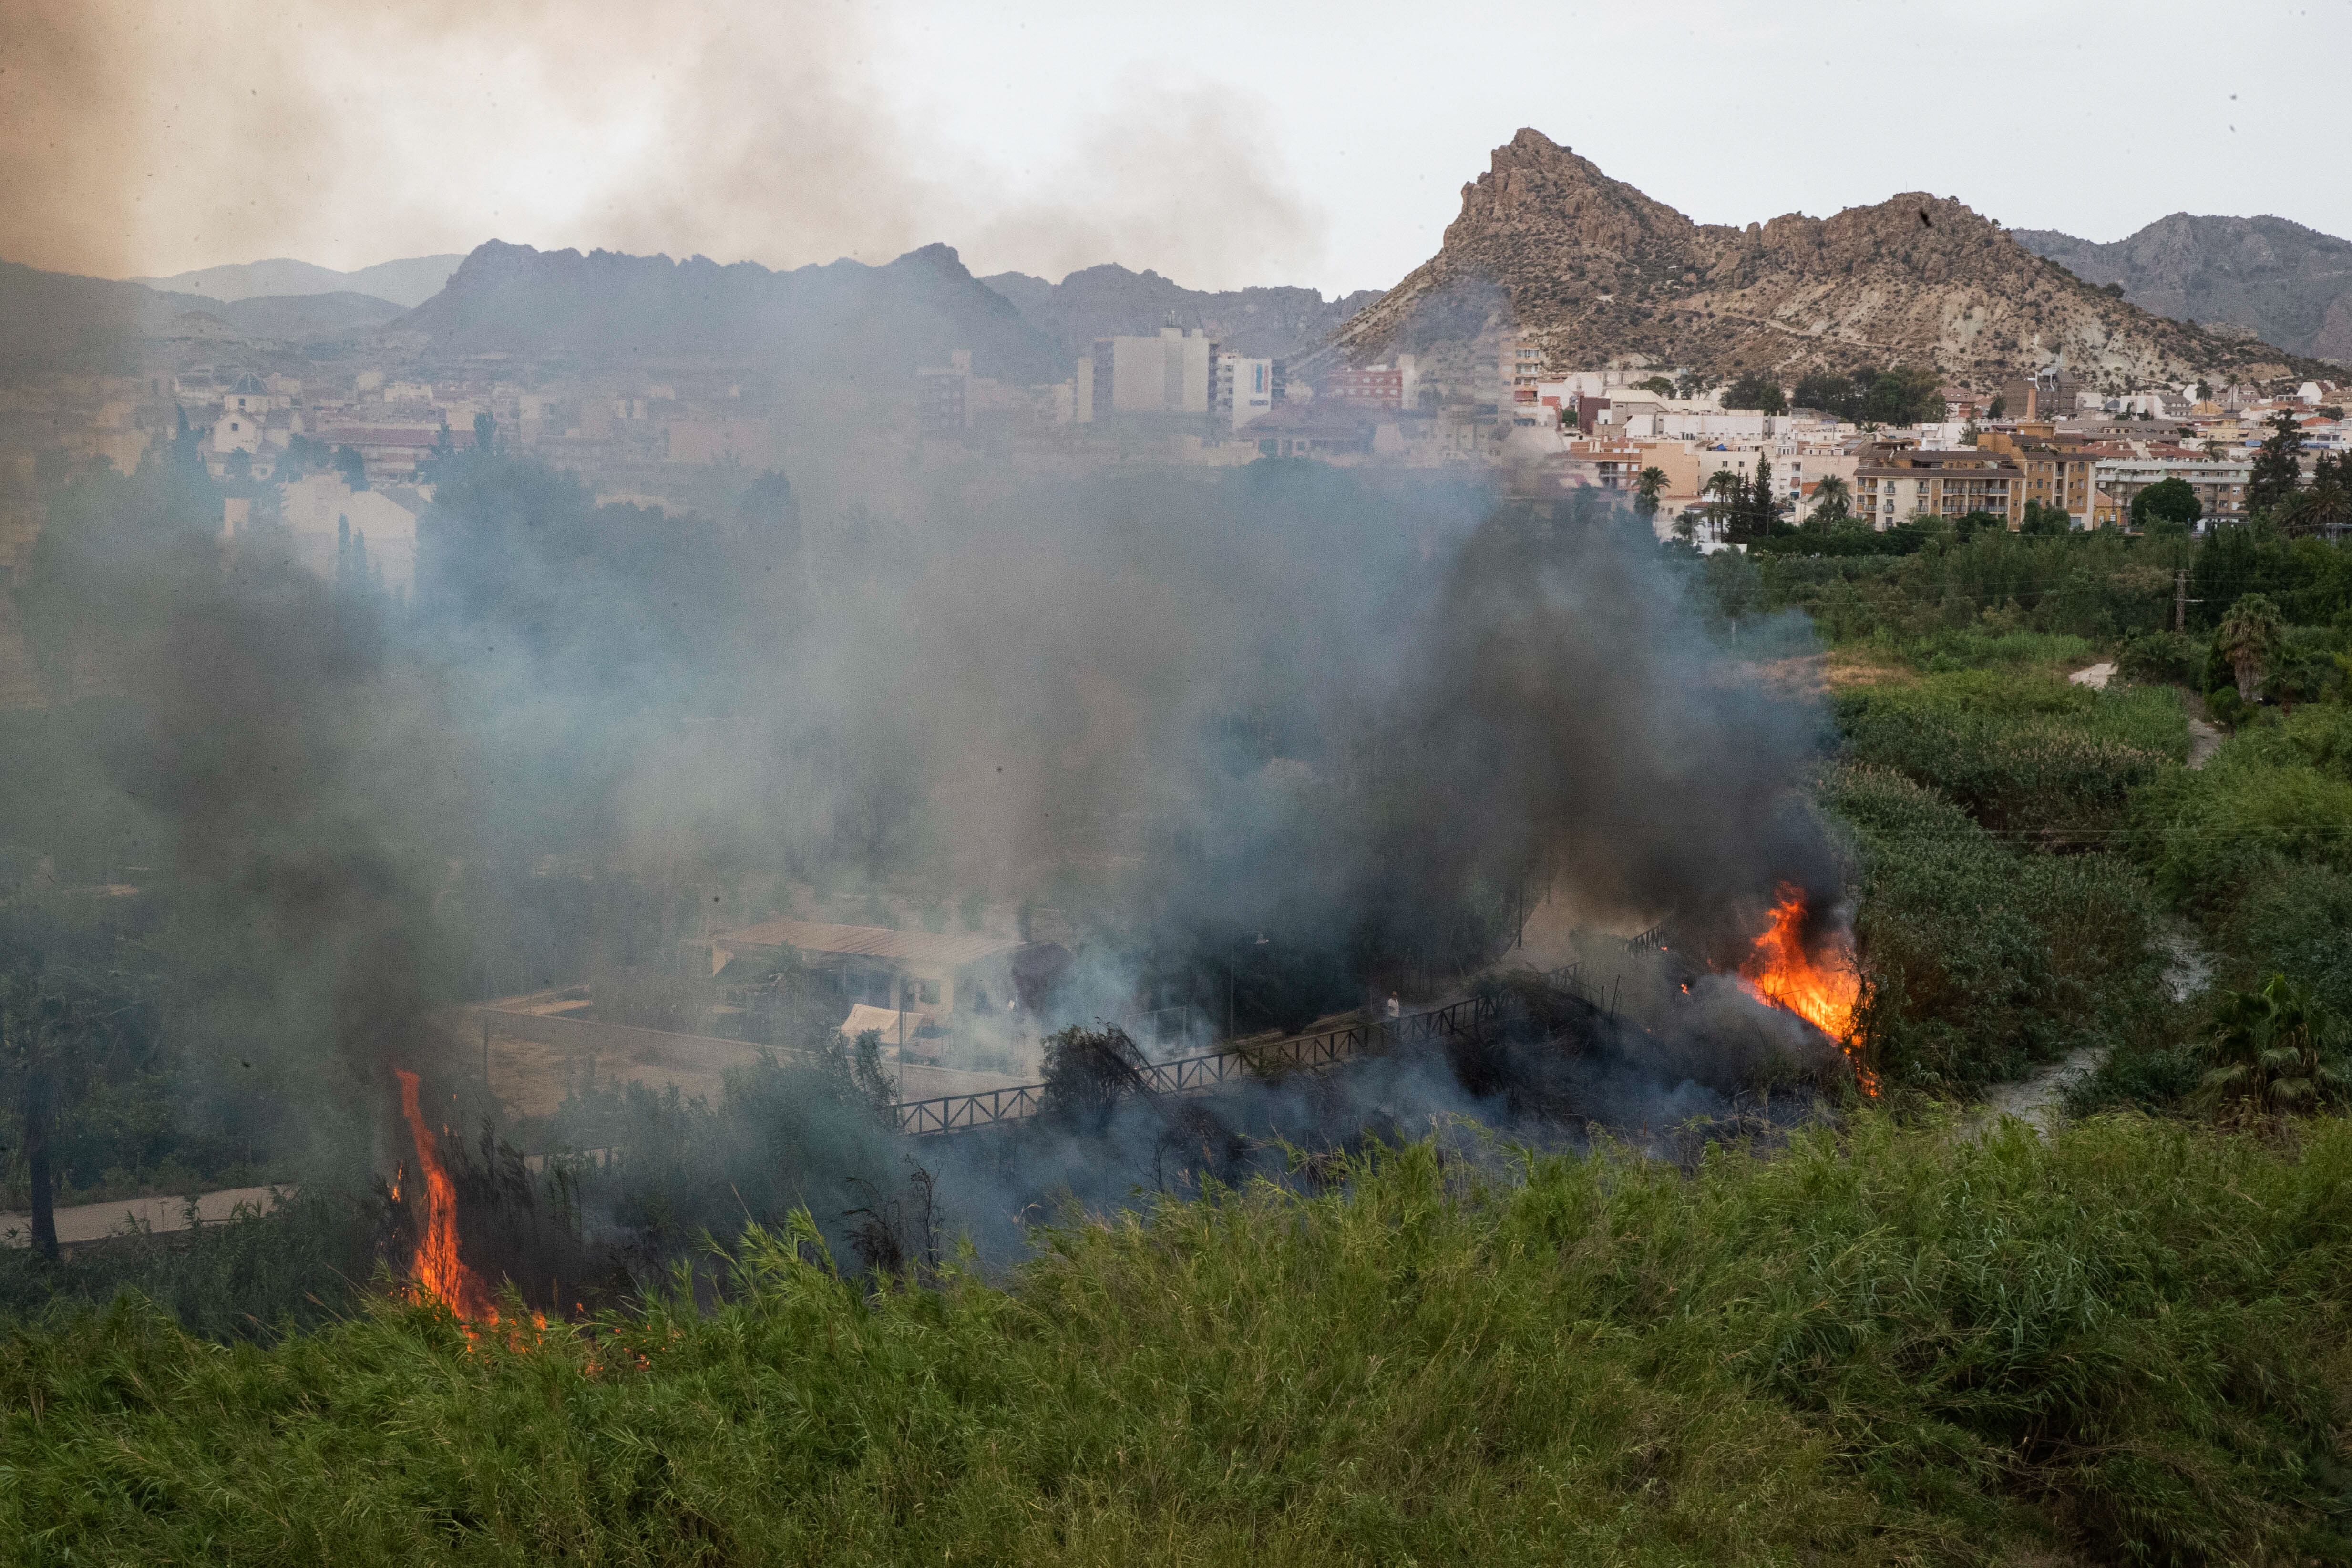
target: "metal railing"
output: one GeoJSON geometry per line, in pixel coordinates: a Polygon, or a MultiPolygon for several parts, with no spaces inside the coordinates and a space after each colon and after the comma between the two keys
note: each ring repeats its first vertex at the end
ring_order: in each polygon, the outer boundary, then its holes
{"type": "MultiPolygon", "coordinates": [[[[1493,1002],[1474,997],[1393,1019],[1360,1019],[1331,1030],[1261,1043],[1237,1044],[1164,1062],[1143,1062],[1135,1067],[1135,1082],[1142,1092],[1158,1096],[1203,1092],[1237,1079],[1262,1077],[1270,1070],[1317,1071],[1379,1050],[1424,1044],[1479,1028],[1494,1014],[1493,1002]]],[[[1045,1083],[1031,1083],[989,1091],[900,1103],[893,1107],[901,1134],[929,1135],[996,1124],[1034,1116],[1045,1108],[1045,1083]]]]}

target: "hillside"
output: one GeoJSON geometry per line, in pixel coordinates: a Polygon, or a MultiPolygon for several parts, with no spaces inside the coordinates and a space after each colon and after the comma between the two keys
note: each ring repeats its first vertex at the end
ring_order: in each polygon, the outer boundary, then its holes
{"type": "Polygon", "coordinates": [[[1358,311],[1380,297],[1377,291],[1364,290],[1326,300],[1317,289],[1295,287],[1265,287],[1214,292],[1188,289],[1150,269],[1139,274],[1114,264],[1072,272],[1058,284],[1014,271],[981,278],[982,283],[1012,301],[1028,322],[1054,340],[1066,357],[1082,355],[1096,337],[1154,332],[1172,317],[1176,325],[1204,329],[1231,352],[1268,357],[1303,353],[1318,346],[1358,311]]]}
{"type": "Polygon", "coordinates": [[[188,297],[166,296],[135,284],[39,270],[16,263],[0,262],[0,371],[20,373],[53,369],[113,367],[131,341],[142,336],[169,333],[175,317],[186,309],[205,308],[209,303],[188,297]]]}
{"type": "Polygon", "coordinates": [[[977,372],[1022,384],[1067,380],[1072,369],[1048,339],[1026,322],[1013,304],[975,279],[949,246],[931,245],[877,267],[845,259],[780,273],[754,264],[551,250],[492,241],[471,252],[440,293],[394,324],[396,332],[423,338],[431,350],[458,354],[489,351],[569,352],[605,361],[697,359],[824,376],[904,375],[958,349],[971,349],[977,372]]]}
{"type": "Polygon", "coordinates": [[[263,297],[289,297],[352,293],[370,296],[403,308],[415,308],[440,289],[465,257],[456,253],[393,260],[349,272],[341,272],[289,257],[215,267],[162,277],[142,277],[130,280],[163,292],[196,295],[212,301],[231,302],[263,297]]]}
{"type": "Polygon", "coordinates": [[[313,340],[353,336],[380,327],[403,314],[400,308],[373,297],[347,292],[221,300],[151,289],[139,284],[44,271],[0,261],[0,370],[13,374],[71,369],[124,369],[140,340],[177,339],[313,340]]]}
{"type": "Polygon", "coordinates": [[[2017,241],[2094,284],[2121,283],[2126,300],[2160,315],[2250,329],[2264,340],[2291,351],[2352,364],[2352,243],[2275,216],[2233,217],[2179,214],[2168,215],[2115,243],[2098,244],[2053,230],[2013,230],[2017,241]]]}
{"type": "Polygon", "coordinates": [[[1898,361],[1928,362],[1948,377],[1983,385],[2059,357],[2098,384],[2206,374],[2310,373],[2312,362],[2142,310],[2033,256],[1999,226],[1955,200],[1911,193],[1821,220],[1793,213],[1742,228],[1696,223],[1532,130],[1522,130],[1463,191],[1463,204],[1438,253],[1339,331],[1340,346],[1360,356],[1404,349],[1424,354],[1441,373],[1465,374],[1480,330],[1514,324],[1534,334],[1553,366],[1598,366],[1630,355],[1727,376],[1747,369],[1800,371],[1898,361]]]}

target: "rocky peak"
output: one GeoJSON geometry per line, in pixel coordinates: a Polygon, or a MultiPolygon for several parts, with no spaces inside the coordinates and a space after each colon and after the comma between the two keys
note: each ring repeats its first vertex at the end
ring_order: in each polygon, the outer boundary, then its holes
{"type": "Polygon", "coordinates": [[[1534,335],[1555,369],[1596,367],[1633,358],[1727,376],[1755,368],[1787,374],[1905,360],[1985,386],[2059,359],[2095,383],[2221,372],[2238,376],[2283,372],[2290,357],[2134,308],[2022,248],[2003,228],[1955,199],[1912,192],[1822,220],[1793,213],[1741,227],[1697,224],[1529,128],[1493,152],[1488,171],[1463,187],[1462,206],[1437,253],[1339,333],[1341,350],[1364,358],[1402,348],[1422,354],[1439,380],[1467,381],[1478,341],[1505,328],[1534,335]]]}

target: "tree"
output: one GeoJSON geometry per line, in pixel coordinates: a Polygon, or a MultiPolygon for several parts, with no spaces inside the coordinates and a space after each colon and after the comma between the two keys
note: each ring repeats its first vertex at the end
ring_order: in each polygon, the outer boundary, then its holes
{"type": "Polygon", "coordinates": [[[1866,422],[1885,424],[1910,424],[1943,420],[1949,407],[1940,392],[1940,379],[1931,368],[1898,364],[1876,374],[1871,382],[1862,412],[1866,422]]]}
{"type": "Polygon", "coordinates": [[[1675,383],[1668,377],[1662,375],[1654,375],[1634,384],[1634,390],[1648,391],[1660,397],[1674,397],[1676,392],[1675,383]]]}
{"type": "Polygon", "coordinates": [[[2283,643],[2284,622],[2275,603],[2265,595],[2256,592],[2241,595],[2231,606],[2215,632],[2215,646],[2232,668],[2240,698],[2250,705],[2258,699],[2267,664],[2274,659],[2283,643]]]}
{"type": "Polygon", "coordinates": [[[1852,514],[1851,486],[1843,477],[1832,474],[1818,481],[1815,487],[1810,523],[1826,528],[1834,528],[1850,520],[1852,514]]]}
{"type": "Polygon", "coordinates": [[[2306,989],[2276,972],[2258,991],[2226,993],[2216,1014],[2216,1029],[2206,1048],[2212,1064],[2202,1079],[2204,1091],[2212,1100],[2278,1113],[2312,1111],[2344,1097],[2347,1082],[2342,1063],[2347,1040],[2345,1024],[2306,989]]]}
{"type": "Polygon", "coordinates": [[[1829,371],[1810,371],[1799,380],[1791,397],[1796,407],[1812,409],[1847,420],[1853,419],[1859,405],[1854,378],[1829,371]]]}
{"type": "Polygon", "coordinates": [[[1636,510],[1645,517],[1654,516],[1668,478],[1663,468],[1648,466],[1641,470],[1636,479],[1634,493],[1636,510]]]}
{"type": "Polygon", "coordinates": [[[19,950],[0,979],[0,1077],[15,1093],[30,1202],[32,1242],[45,1259],[54,1261],[59,1253],[55,1223],[56,1176],[51,1161],[51,1140],[59,1109],[75,1097],[97,1054],[90,1043],[122,1009],[72,972],[45,967],[38,951],[19,950]]]}
{"type": "Polygon", "coordinates": [[[2005,396],[1997,393],[1992,399],[1987,409],[1987,416],[1991,419],[1998,420],[2005,417],[2006,406],[2005,396]]]}
{"type": "Polygon", "coordinates": [[[2020,530],[2024,535],[2048,536],[2067,534],[2072,531],[2072,517],[2063,508],[2045,505],[2031,498],[2025,505],[2020,530]]]}
{"type": "Polygon", "coordinates": [[[1772,483],[1772,470],[1769,456],[1759,451],[1756,468],[1748,494],[1748,523],[1750,538],[1759,538],[1768,537],[1777,515],[1777,506],[1772,483]]]}
{"type": "Polygon", "coordinates": [[[1724,404],[1728,409],[1759,411],[1768,415],[1776,415],[1785,413],[1788,405],[1784,392],[1777,382],[1759,372],[1743,373],[1724,392],[1724,404]]]}
{"type": "Polygon", "coordinates": [[[2274,517],[2282,529],[2291,535],[2339,534],[2352,525],[2352,488],[2334,471],[2324,465],[2312,486],[2294,492],[2278,508],[2274,517]]]}
{"type": "Polygon", "coordinates": [[[2304,444],[2303,434],[2292,413],[2283,408],[2274,413],[2270,422],[2271,434],[2263,443],[2252,466],[2247,495],[2249,512],[2259,514],[2273,510],[2295,492],[2302,485],[2301,460],[2304,444]]]}
{"type": "Polygon", "coordinates": [[[346,445],[338,445],[333,450],[333,463],[341,473],[348,488],[355,493],[369,488],[362,455],[355,448],[346,445]]]}
{"type": "Polygon", "coordinates": [[[2202,515],[2202,503],[2194,488],[2179,476],[2168,476],[2140,490],[2130,502],[2130,515],[2134,526],[2145,531],[2155,526],[2186,527],[2194,524],[2202,515]]]}
{"type": "Polygon", "coordinates": [[[1710,498],[1706,507],[1709,520],[1718,538],[1723,538],[1727,520],[1736,517],[1745,502],[1746,481],[1737,473],[1727,466],[1719,469],[1705,483],[1704,491],[1710,498]]]}

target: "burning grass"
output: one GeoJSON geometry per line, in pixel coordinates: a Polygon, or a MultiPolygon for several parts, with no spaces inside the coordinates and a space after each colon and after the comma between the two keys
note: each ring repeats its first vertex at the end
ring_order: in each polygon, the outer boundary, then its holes
{"type": "Polygon", "coordinates": [[[2335,1560],[2347,1551],[2337,1440],[2351,1394],[2352,1237],[2326,1219],[2352,1204],[2352,1126],[2311,1123],[2286,1147],[2139,1120],[2093,1121],[2044,1144],[2021,1130],[1978,1144],[1863,1114],[1841,1135],[1807,1134],[1769,1161],[1725,1153],[1689,1176],[1629,1158],[1514,1160],[1426,1144],[1355,1165],[1341,1186],[1311,1197],[1262,1187],[1064,1231],[1006,1287],[952,1273],[940,1290],[875,1290],[833,1270],[809,1228],[745,1236],[717,1306],[675,1298],[524,1347],[472,1344],[437,1306],[383,1302],[321,1333],[223,1353],[135,1303],[0,1343],[0,1531],[37,1560],[795,1562],[1885,1562],[2335,1560]]]}

